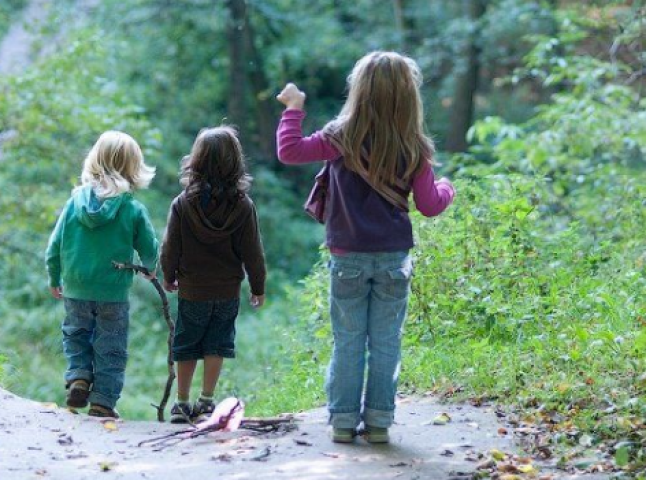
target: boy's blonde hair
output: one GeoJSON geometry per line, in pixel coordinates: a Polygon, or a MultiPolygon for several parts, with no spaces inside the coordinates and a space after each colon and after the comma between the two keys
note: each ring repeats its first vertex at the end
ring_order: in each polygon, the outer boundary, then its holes
{"type": "Polygon", "coordinates": [[[339,115],[324,127],[323,131],[326,136],[344,155],[344,163],[347,168],[367,178],[373,187],[387,198],[401,199],[401,193],[423,167],[425,163],[432,162],[435,149],[432,140],[425,135],[423,124],[423,106],[420,91],[422,76],[416,61],[397,53],[376,51],[366,55],[357,62],[347,80],[349,90],[347,99],[339,115]]]}
{"type": "Polygon", "coordinates": [[[85,159],[81,176],[81,186],[91,185],[98,197],[103,198],[113,197],[123,193],[139,189],[147,188],[155,175],[155,168],[145,164],[141,148],[131,136],[125,133],[117,131],[106,131],[99,138],[90,151],[85,159]]]}

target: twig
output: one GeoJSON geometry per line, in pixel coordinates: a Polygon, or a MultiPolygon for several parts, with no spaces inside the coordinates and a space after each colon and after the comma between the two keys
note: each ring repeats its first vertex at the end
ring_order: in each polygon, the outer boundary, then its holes
{"type": "Polygon", "coordinates": [[[187,439],[199,437],[225,428],[234,414],[242,408],[242,403],[238,400],[228,413],[220,417],[217,422],[208,425],[209,419],[201,424],[191,425],[191,428],[175,432],[165,435],[147,440],[141,441],[138,445],[139,447],[148,444],[162,448],[173,445],[187,439]]]}
{"type": "MultiPolygon", "coordinates": [[[[200,428],[199,424],[190,426],[191,428],[181,430],[158,437],[142,441],[137,445],[140,447],[146,445],[156,447],[160,450],[177,444],[185,440],[200,437],[223,429],[240,406],[239,402],[228,414],[222,417],[219,422],[209,426],[200,428]]],[[[265,433],[278,430],[281,425],[290,426],[294,424],[294,419],[292,415],[284,417],[273,417],[263,418],[253,417],[241,420],[240,428],[265,433]]]]}
{"type": "MultiPolygon", "coordinates": [[[[155,277],[149,279],[157,291],[161,299],[164,318],[168,327],[167,345],[168,349],[167,357],[168,375],[162,398],[159,405],[150,404],[157,410],[157,418],[159,422],[164,422],[164,411],[169,399],[172,386],[176,376],[174,364],[172,357],[172,342],[175,326],[170,314],[170,310],[167,297],[158,279],[155,277]]],[[[142,274],[149,276],[150,272],[146,267],[129,263],[121,263],[114,261],[112,263],[115,269],[129,269],[142,274]]]]}

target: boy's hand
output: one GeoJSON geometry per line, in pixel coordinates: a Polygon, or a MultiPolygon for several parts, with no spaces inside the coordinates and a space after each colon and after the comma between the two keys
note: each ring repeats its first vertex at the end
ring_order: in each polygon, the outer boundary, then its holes
{"type": "Polygon", "coordinates": [[[165,280],[163,282],[163,287],[165,291],[170,292],[174,292],[178,290],[178,286],[177,281],[175,281],[172,283],[170,283],[165,280]]]}
{"type": "Polygon", "coordinates": [[[297,86],[292,83],[288,83],[281,92],[277,95],[276,99],[283,104],[288,108],[293,109],[297,109],[302,110],[304,106],[306,95],[303,91],[299,90],[297,86]]]}
{"type": "Polygon", "coordinates": [[[62,291],[62,287],[58,286],[59,287],[50,287],[50,291],[53,297],[57,299],[62,299],[63,297],[62,291]]]}
{"type": "Polygon", "coordinates": [[[265,295],[257,295],[251,294],[250,297],[250,303],[253,308],[258,308],[263,306],[265,299],[265,295]]]}

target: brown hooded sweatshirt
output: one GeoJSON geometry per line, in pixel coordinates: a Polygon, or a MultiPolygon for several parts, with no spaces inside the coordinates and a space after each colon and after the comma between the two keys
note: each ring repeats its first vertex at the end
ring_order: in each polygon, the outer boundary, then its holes
{"type": "Polygon", "coordinates": [[[239,298],[241,284],[247,274],[252,294],[264,295],[266,272],[264,255],[255,206],[249,196],[241,194],[232,200],[225,200],[218,204],[212,196],[206,208],[201,207],[199,194],[188,198],[185,191],[173,200],[170,210],[167,227],[162,245],[161,265],[165,280],[171,284],[177,280],[179,287],[179,295],[182,299],[201,301],[239,298]]]}

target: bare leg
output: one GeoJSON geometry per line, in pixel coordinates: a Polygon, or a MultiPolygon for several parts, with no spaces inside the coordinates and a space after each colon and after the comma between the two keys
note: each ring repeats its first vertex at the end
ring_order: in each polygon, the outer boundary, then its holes
{"type": "Polygon", "coordinates": [[[177,363],[178,399],[181,401],[189,401],[190,389],[193,377],[197,364],[197,360],[188,360],[186,361],[178,361],[177,363]]]}
{"type": "Polygon", "coordinates": [[[204,395],[210,397],[212,396],[216,385],[219,378],[224,358],[219,356],[209,355],[204,357],[204,371],[202,393],[204,395]]]}

